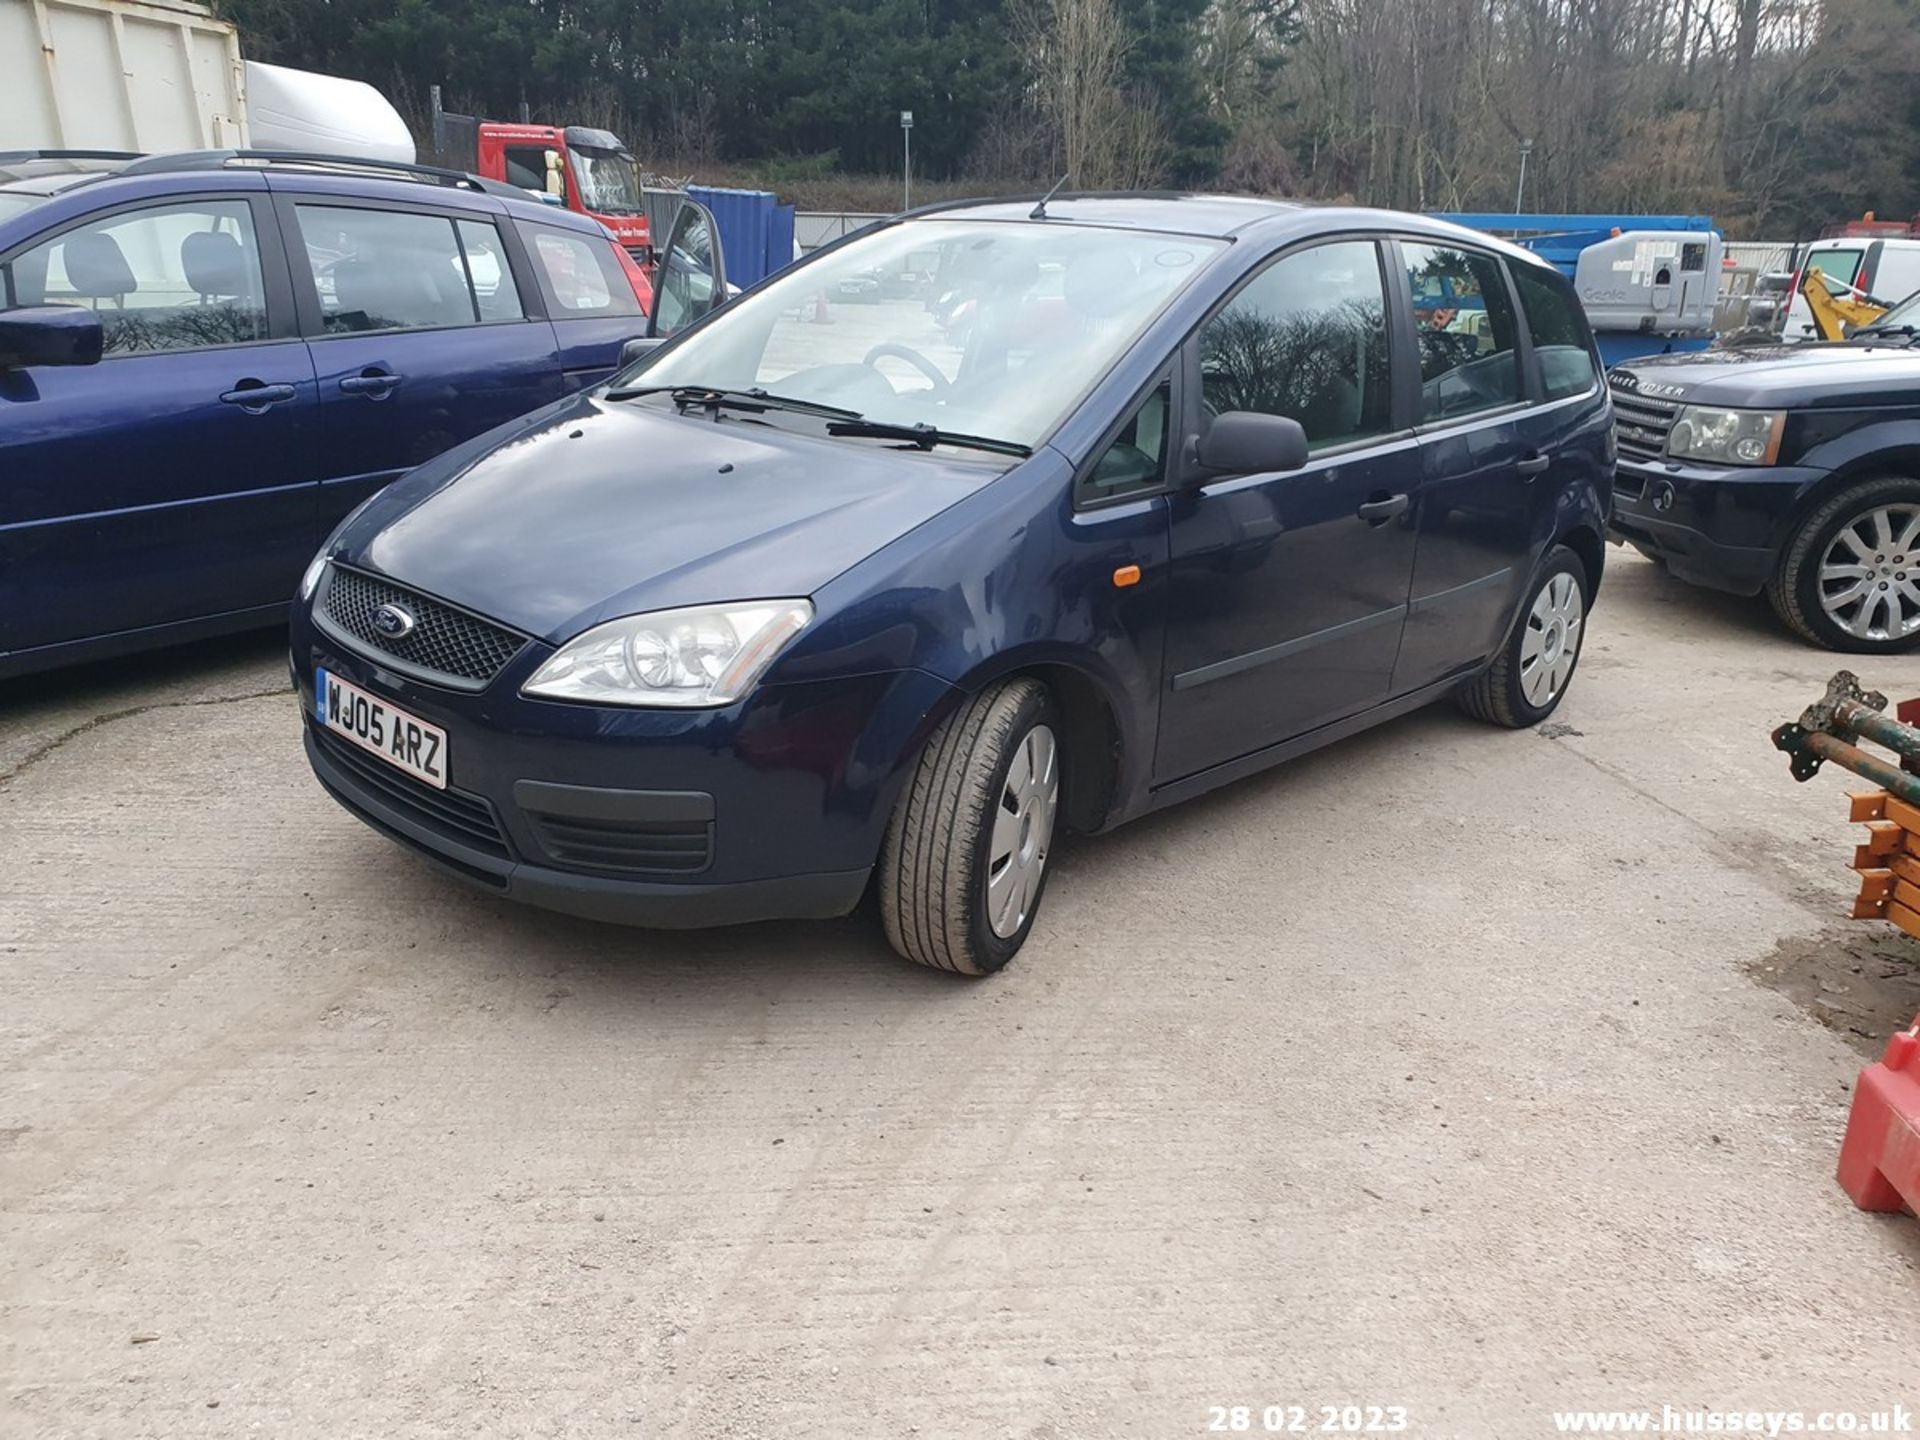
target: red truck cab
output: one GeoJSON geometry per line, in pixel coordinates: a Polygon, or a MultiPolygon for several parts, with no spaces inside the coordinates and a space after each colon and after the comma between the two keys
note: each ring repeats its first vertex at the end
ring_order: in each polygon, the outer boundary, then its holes
{"type": "Polygon", "coordinates": [[[652,265],[652,243],[638,165],[633,155],[613,132],[582,126],[553,126],[485,121],[441,111],[435,115],[435,140],[439,163],[541,195],[601,222],[613,235],[621,248],[643,271],[652,265]]]}

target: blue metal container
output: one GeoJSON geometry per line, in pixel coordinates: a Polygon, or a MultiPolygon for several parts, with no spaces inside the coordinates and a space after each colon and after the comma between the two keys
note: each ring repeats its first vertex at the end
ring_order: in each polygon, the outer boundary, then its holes
{"type": "Polygon", "coordinates": [[[693,185],[686,186],[686,193],[712,211],[719,233],[729,282],[746,290],[793,260],[794,207],[781,205],[773,192],[693,185]]]}

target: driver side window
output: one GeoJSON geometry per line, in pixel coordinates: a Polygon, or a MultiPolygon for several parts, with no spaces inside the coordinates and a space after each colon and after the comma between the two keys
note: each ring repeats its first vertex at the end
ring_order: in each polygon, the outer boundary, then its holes
{"type": "Polygon", "coordinates": [[[1390,415],[1389,350],[1383,285],[1377,246],[1371,241],[1340,241],[1286,254],[1257,274],[1199,333],[1202,397],[1208,418],[1232,410],[1286,416],[1300,422],[1313,449],[1386,433],[1390,415]]]}

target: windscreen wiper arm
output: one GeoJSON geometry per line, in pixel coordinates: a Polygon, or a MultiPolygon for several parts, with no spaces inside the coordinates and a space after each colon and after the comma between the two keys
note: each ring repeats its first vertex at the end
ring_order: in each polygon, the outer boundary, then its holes
{"type": "Polygon", "coordinates": [[[677,385],[625,387],[607,392],[604,398],[609,401],[622,401],[646,395],[668,393],[678,408],[700,407],[713,411],[726,408],[758,413],[774,409],[852,421],[860,418],[859,411],[794,397],[779,396],[757,387],[747,389],[677,385]]]}
{"type": "Polygon", "coordinates": [[[1033,454],[1031,446],[1003,439],[948,431],[923,423],[906,424],[854,418],[829,422],[826,428],[830,435],[860,438],[895,439],[909,442],[926,451],[940,445],[968,448],[1022,457],[1033,454]]]}

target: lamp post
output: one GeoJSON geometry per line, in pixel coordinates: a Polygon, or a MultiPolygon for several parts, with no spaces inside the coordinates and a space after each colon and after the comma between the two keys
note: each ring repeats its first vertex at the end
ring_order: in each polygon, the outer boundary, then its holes
{"type": "Polygon", "coordinates": [[[913,125],[913,111],[903,109],[900,113],[900,124],[903,136],[903,210],[911,210],[911,132],[913,125]]]}
{"type": "Polygon", "coordinates": [[[1535,142],[1530,138],[1525,138],[1520,141],[1519,152],[1519,175],[1513,212],[1518,215],[1522,209],[1528,158],[1535,142]]]}

